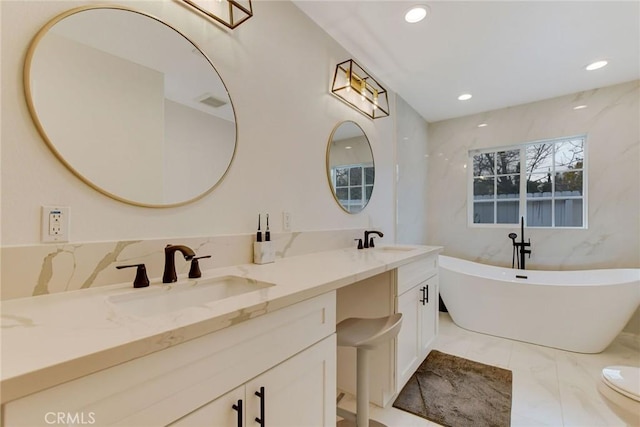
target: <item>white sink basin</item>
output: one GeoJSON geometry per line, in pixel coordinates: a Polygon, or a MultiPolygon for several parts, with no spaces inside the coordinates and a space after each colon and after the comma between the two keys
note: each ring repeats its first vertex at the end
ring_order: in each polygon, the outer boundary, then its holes
{"type": "Polygon", "coordinates": [[[108,297],[108,301],[121,310],[128,313],[144,317],[167,313],[212,302],[255,291],[273,286],[274,284],[231,275],[216,278],[192,280],[187,282],[158,285],[153,286],[125,294],[108,297]]]}

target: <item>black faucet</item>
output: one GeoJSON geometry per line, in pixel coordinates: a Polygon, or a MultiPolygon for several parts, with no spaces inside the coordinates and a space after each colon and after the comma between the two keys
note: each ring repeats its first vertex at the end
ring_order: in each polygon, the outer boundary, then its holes
{"type": "Polygon", "coordinates": [[[163,276],[163,283],[171,283],[177,281],[177,277],[175,267],[175,260],[174,256],[176,251],[180,251],[186,260],[190,260],[195,257],[195,252],[190,248],[186,246],[182,245],[167,245],[164,250],[165,252],[165,264],[163,276]]]}
{"type": "Polygon", "coordinates": [[[364,232],[364,248],[373,248],[374,244],[373,237],[369,237],[370,234],[376,234],[380,237],[384,236],[382,232],[374,230],[367,230],[365,231],[364,232]]]}

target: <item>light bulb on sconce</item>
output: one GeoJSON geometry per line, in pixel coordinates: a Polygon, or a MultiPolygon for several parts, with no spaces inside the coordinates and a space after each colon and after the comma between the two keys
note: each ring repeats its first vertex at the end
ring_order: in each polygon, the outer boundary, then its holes
{"type": "Polygon", "coordinates": [[[386,90],[371,76],[351,59],[337,65],[331,89],[331,93],[358,111],[373,119],[389,116],[389,111],[388,96],[386,90]]]}
{"type": "Polygon", "coordinates": [[[351,72],[350,68],[345,71],[346,77],[345,75],[346,81],[346,91],[349,92],[351,91],[351,72]]]}

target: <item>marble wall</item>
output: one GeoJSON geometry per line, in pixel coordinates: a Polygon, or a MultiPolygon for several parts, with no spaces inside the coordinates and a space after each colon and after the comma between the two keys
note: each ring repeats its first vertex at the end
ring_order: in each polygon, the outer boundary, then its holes
{"type": "MultiPolygon", "coordinates": [[[[468,150],[502,146],[557,137],[586,134],[588,229],[526,229],[525,234],[532,242],[532,254],[526,265],[533,269],[557,270],[640,267],[640,132],[639,121],[640,81],[631,82],[583,92],[533,103],[429,124],[428,205],[427,227],[430,244],[445,246],[444,254],[495,265],[511,267],[512,245],[507,235],[512,232],[520,233],[519,227],[500,226],[484,227],[467,224],[467,182],[468,150]],[[576,105],[588,105],[585,109],[573,110],[576,105]],[[486,127],[477,127],[481,123],[487,123],[486,127]]],[[[636,315],[632,321],[635,331],[640,333],[640,316],[636,315]]]]}
{"type": "MultiPolygon", "coordinates": [[[[76,290],[117,283],[132,282],[135,275],[135,269],[116,270],[115,266],[144,263],[151,281],[161,281],[164,267],[164,246],[168,244],[184,244],[193,249],[198,256],[211,255],[211,258],[199,260],[201,270],[252,263],[254,234],[244,234],[196,238],[129,240],[107,242],[3,247],[0,251],[2,261],[0,299],[9,299],[76,290]]],[[[272,233],[271,237],[276,249],[276,259],[322,251],[348,247],[355,244],[353,239],[362,237],[364,229],[351,229],[308,232],[272,233]]],[[[181,255],[175,254],[176,270],[179,276],[188,274],[190,265],[181,255]]]]}
{"type": "Polygon", "coordinates": [[[640,129],[638,125],[640,90],[639,81],[628,83],[481,114],[429,124],[428,201],[430,208],[427,222],[430,243],[445,246],[445,254],[502,266],[510,266],[512,245],[507,236],[510,232],[519,232],[519,227],[499,226],[491,227],[469,226],[467,220],[467,182],[468,150],[502,146],[557,137],[587,134],[586,148],[588,181],[587,185],[588,229],[525,229],[526,236],[531,238],[533,252],[529,264],[531,268],[564,270],[569,269],[640,267],[640,129]],[[588,105],[584,109],[572,110],[578,104],[588,105]],[[487,127],[477,128],[479,123],[488,123],[487,127]]]}

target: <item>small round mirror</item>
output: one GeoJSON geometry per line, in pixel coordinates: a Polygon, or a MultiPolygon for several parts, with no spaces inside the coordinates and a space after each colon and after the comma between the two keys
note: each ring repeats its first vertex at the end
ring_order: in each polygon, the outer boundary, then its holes
{"type": "Polygon", "coordinates": [[[375,169],[372,151],[368,138],[360,126],[352,121],[346,121],[338,124],[333,130],[329,139],[327,151],[327,176],[335,199],[346,212],[354,214],[363,210],[370,200],[374,185],[375,177],[375,169]]]}

